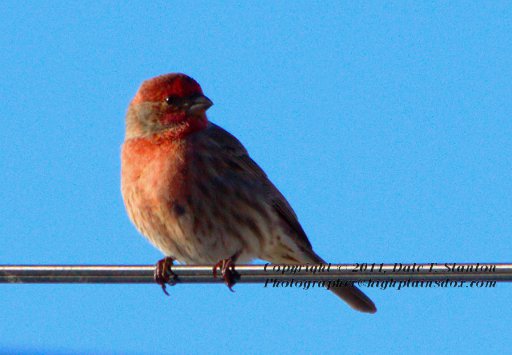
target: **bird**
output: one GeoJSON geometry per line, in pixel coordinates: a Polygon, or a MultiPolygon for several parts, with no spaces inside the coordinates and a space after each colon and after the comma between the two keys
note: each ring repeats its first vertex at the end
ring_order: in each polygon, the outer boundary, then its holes
{"type": "MultiPolygon", "coordinates": [[[[152,78],[143,82],[128,107],[126,115],[126,129],[121,155],[121,190],[127,213],[137,230],[166,256],[156,264],[155,279],[165,289],[165,283],[173,284],[169,266],[175,261],[187,264],[212,264],[215,277],[218,267],[230,289],[235,280],[234,265],[260,259],[276,264],[315,264],[326,263],[315,252],[292,207],[237,138],[219,126],[209,121],[205,113],[214,103],[204,95],[199,83],[183,73],[169,73],[152,78]]],[[[368,313],[376,313],[375,304],[353,284],[329,289],[356,310],[368,313]]]]}

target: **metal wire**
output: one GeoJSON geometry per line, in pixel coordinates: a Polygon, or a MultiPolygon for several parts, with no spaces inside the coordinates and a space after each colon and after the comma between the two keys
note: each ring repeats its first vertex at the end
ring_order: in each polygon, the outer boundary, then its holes
{"type": "MultiPolygon", "coordinates": [[[[263,265],[235,265],[236,278],[238,283],[264,283],[270,280],[283,281],[328,281],[332,280],[349,281],[402,281],[406,280],[417,281],[485,281],[508,282],[512,281],[512,263],[442,263],[416,264],[361,264],[288,265],[267,264],[263,265]]],[[[139,265],[0,265],[0,283],[78,283],[131,284],[154,283],[154,274],[155,266],[139,265]]],[[[219,283],[224,281],[220,277],[214,278],[211,264],[194,266],[177,265],[172,267],[172,271],[176,276],[176,283],[219,283]]]]}

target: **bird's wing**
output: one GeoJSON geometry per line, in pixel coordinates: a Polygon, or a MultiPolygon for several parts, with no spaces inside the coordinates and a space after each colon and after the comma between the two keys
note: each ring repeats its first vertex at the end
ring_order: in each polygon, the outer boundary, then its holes
{"type": "Polygon", "coordinates": [[[204,131],[209,137],[211,141],[215,142],[219,146],[221,154],[225,154],[236,158],[245,173],[249,175],[252,179],[255,179],[263,185],[267,200],[272,206],[281,219],[291,228],[293,233],[301,244],[308,249],[313,249],[302,227],[299,222],[296,214],[286,199],[268,178],[266,174],[257,163],[252,160],[244,146],[238,139],[222,128],[212,123],[210,123],[208,128],[204,131]]]}
{"type": "MultiPolygon", "coordinates": [[[[205,130],[206,133],[219,149],[219,154],[225,154],[226,160],[236,157],[237,165],[241,166],[241,171],[237,170],[239,174],[244,174],[243,178],[248,178],[255,179],[262,184],[264,190],[267,195],[267,200],[272,206],[280,218],[284,222],[290,227],[298,242],[303,248],[302,250],[309,259],[308,262],[319,263],[326,263],[312,249],[311,245],[292,208],[285,198],[272,183],[264,172],[249,156],[246,150],[240,142],[233,136],[223,129],[211,123],[209,128],[205,130]]],[[[362,292],[354,286],[331,287],[331,291],[344,300],[353,308],[363,312],[376,313],[376,308],[373,302],[362,292]]]]}

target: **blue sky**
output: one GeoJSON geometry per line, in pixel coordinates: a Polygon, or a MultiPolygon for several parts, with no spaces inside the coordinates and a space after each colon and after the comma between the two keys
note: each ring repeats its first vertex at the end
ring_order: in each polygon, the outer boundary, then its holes
{"type": "MultiPolygon", "coordinates": [[[[5,1],[0,3],[0,122],[0,264],[154,264],[162,255],[139,235],[126,217],[119,187],[120,149],[124,134],[124,113],[142,80],[168,72],[184,72],[195,78],[215,104],[209,111],[209,118],[238,137],[292,204],[316,251],[330,262],[510,262],[512,221],[511,177],[512,153],[512,9],[509,2],[194,2],[43,2],[5,1]]],[[[219,285],[178,285],[167,298],[153,285],[0,285],[0,352],[103,353],[206,353],[210,352],[351,353],[503,353],[510,350],[511,285],[501,284],[492,289],[417,289],[393,290],[365,289],[380,309],[374,316],[354,312],[336,298],[320,290],[268,290],[259,285],[238,285],[234,294],[219,285]]]]}

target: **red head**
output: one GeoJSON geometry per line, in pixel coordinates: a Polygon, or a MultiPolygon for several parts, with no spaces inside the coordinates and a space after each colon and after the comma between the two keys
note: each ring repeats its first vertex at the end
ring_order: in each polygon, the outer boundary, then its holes
{"type": "Polygon", "coordinates": [[[127,115],[127,138],[142,137],[167,132],[180,137],[206,127],[207,123],[205,112],[213,103],[204,95],[200,86],[195,80],[184,74],[172,73],[147,80],[142,84],[129,107],[127,115]]]}

